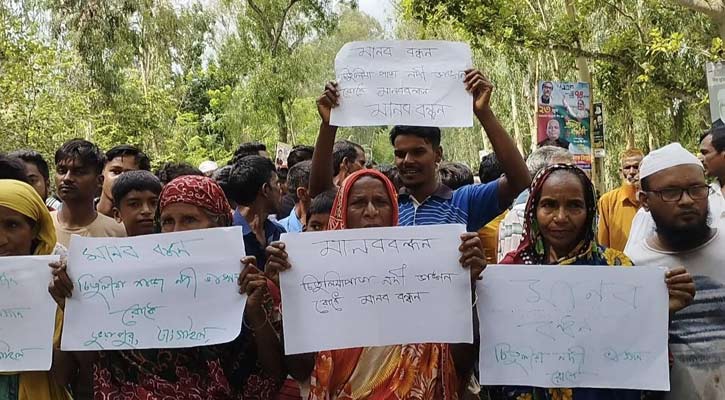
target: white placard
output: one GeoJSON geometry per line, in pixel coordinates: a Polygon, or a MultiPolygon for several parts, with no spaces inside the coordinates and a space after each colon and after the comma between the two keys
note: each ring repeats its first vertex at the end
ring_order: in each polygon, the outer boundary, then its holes
{"type": "Polygon", "coordinates": [[[473,122],[472,97],[464,86],[465,70],[472,67],[471,49],[466,43],[442,41],[365,41],[346,43],[336,55],[335,70],[341,98],[339,106],[332,109],[330,125],[339,126],[363,126],[396,125],[450,127],[471,127],[473,122]]]}
{"type": "Polygon", "coordinates": [[[50,369],[52,361],[54,327],[55,323],[56,303],[48,292],[48,285],[51,279],[49,263],[58,261],[59,256],[26,256],[22,257],[0,257],[0,372],[39,371],[46,371],[50,369]]]}
{"type": "Polygon", "coordinates": [[[472,343],[473,338],[470,273],[459,264],[460,234],[464,232],[463,224],[413,227],[373,228],[283,235],[292,268],[280,274],[285,336],[285,349],[287,354],[307,353],[323,350],[416,343],[472,343]]]}
{"type": "Polygon", "coordinates": [[[492,266],[487,267],[477,287],[481,338],[480,357],[480,384],[549,387],[576,387],[669,390],[668,341],[668,294],[664,278],[665,268],[643,267],[622,268],[602,266],[492,266]]]}
{"type": "Polygon", "coordinates": [[[62,349],[71,351],[193,347],[229,342],[240,334],[246,295],[240,295],[237,282],[241,269],[240,259],[245,255],[241,227],[198,230],[124,238],[88,238],[75,235],[71,238],[67,272],[74,285],[73,294],[66,302],[62,349]]]}

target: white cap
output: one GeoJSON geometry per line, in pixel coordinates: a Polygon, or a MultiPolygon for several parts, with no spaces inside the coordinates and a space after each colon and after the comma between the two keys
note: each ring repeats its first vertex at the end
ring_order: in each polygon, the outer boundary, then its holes
{"type": "Polygon", "coordinates": [[[199,170],[203,173],[207,174],[205,173],[211,172],[219,168],[216,162],[207,160],[207,161],[202,162],[199,166],[199,170]]]}
{"type": "Polygon", "coordinates": [[[703,169],[701,161],[694,155],[688,151],[678,143],[675,142],[653,151],[648,154],[641,162],[639,172],[640,179],[645,178],[656,173],[669,168],[681,165],[696,165],[703,169]]]}

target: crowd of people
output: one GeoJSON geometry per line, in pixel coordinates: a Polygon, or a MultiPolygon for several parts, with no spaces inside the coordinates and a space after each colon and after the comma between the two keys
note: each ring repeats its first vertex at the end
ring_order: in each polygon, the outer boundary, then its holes
{"type": "MultiPolygon", "coordinates": [[[[337,127],[330,125],[331,110],[341,101],[336,83],[328,83],[317,102],[321,125],[315,146],[294,146],[283,171],[272,162],[263,143],[242,143],[224,167],[208,161],[198,168],[185,163],[167,163],[151,174],[149,157],[133,145],[121,144],[105,152],[89,141],[78,139],[66,142],[56,151],[52,169],[38,152],[24,149],[0,156],[0,256],[67,254],[71,235],[112,238],[240,225],[247,256],[240,263],[239,291],[248,295],[241,334],[231,343],[180,349],[68,352],[59,350],[65,300],[74,293],[65,258],[50,265],[53,277],[48,289],[58,304],[53,363],[50,372],[0,373],[0,399],[56,400],[61,399],[315,399],[575,399],[725,399],[725,268],[725,237],[719,230],[725,217],[725,128],[714,128],[703,135],[697,157],[676,142],[646,154],[631,148],[621,156],[622,186],[599,197],[587,173],[573,164],[571,153],[558,146],[541,146],[525,160],[489,105],[493,86],[479,70],[468,70],[464,82],[473,97],[473,109],[494,150],[482,160],[477,177],[466,165],[445,160],[439,127],[394,126],[389,133],[396,164],[370,167],[362,146],[346,140],[336,140],[337,127]],[[278,277],[292,266],[280,238],[283,233],[454,223],[465,225],[467,232],[460,237],[461,267],[470,274],[472,290],[488,264],[537,265],[666,266],[670,317],[671,389],[670,393],[591,388],[482,387],[477,383],[478,331],[472,344],[427,343],[325,351],[285,357],[282,336],[296,333],[283,331],[278,277]]],[[[473,303],[470,318],[477,318],[473,303]]]]}

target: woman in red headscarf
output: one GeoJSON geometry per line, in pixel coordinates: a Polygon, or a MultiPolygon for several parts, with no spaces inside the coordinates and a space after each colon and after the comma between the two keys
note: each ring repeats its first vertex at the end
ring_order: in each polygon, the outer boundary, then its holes
{"type": "MultiPolygon", "coordinates": [[[[459,345],[425,343],[324,351],[314,354],[289,357],[288,361],[290,372],[299,380],[311,379],[310,400],[403,399],[457,399],[476,358],[475,350],[469,345],[465,345],[468,354],[461,357],[454,347],[459,345]],[[473,358],[467,359],[471,352],[473,358]]],[[[358,171],[347,178],[338,192],[330,217],[328,229],[333,230],[398,226],[398,210],[397,193],[392,183],[380,172],[368,169],[358,171]]],[[[463,234],[461,248],[461,264],[470,269],[473,277],[478,277],[484,266],[483,253],[476,233],[463,234]]],[[[278,242],[267,248],[270,256],[265,269],[268,274],[275,274],[290,267],[283,243],[278,242]]]]}
{"type": "MultiPolygon", "coordinates": [[[[241,261],[245,266],[239,278],[240,290],[248,294],[244,318],[246,322],[239,336],[230,343],[181,349],[101,351],[94,365],[93,390],[95,400],[165,400],[211,400],[273,399],[284,376],[281,346],[278,337],[279,332],[271,324],[279,318],[274,318],[266,278],[254,265],[254,257],[246,257],[241,261]]],[[[162,233],[231,226],[231,209],[221,188],[212,179],[202,176],[181,176],[164,186],[159,199],[159,216],[162,233]]],[[[55,297],[68,297],[73,287],[64,270],[66,266],[60,266],[55,272],[51,290],[55,297]]]]}

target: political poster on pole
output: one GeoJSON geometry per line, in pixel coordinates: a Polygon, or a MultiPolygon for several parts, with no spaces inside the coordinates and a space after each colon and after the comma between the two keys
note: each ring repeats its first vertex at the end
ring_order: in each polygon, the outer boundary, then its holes
{"type": "Polygon", "coordinates": [[[603,104],[599,102],[593,104],[592,134],[594,156],[600,158],[605,156],[605,135],[604,131],[605,129],[603,117],[603,104]]]}
{"type": "Polygon", "coordinates": [[[536,142],[538,146],[551,145],[567,149],[574,157],[576,164],[584,170],[591,170],[592,160],[591,121],[590,111],[591,105],[590,84],[583,82],[574,83],[564,82],[540,81],[537,112],[537,135],[536,142]]]}
{"type": "Polygon", "coordinates": [[[725,126],[725,63],[719,62],[715,63],[709,62],[706,66],[707,83],[708,87],[710,104],[711,120],[714,126],[725,126]]]}
{"type": "Polygon", "coordinates": [[[292,149],[292,146],[286,143],[278,142],[277,144],[275,160],[275,165],[278,169],[287,167],[287,159],[292,149]]]}

